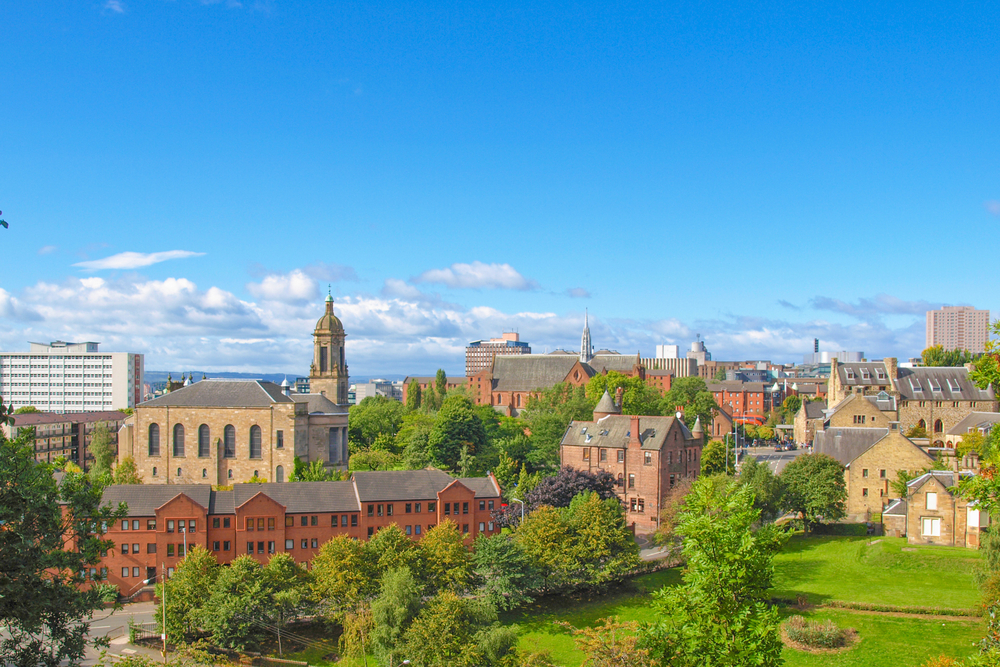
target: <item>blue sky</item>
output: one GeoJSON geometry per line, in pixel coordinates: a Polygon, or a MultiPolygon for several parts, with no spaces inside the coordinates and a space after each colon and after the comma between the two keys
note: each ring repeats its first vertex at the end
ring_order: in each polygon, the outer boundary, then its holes
{"type": "Polygon", "coordinates": [[[651,356],[655,343],[688,344],[700,332],[717,359],[799,360],[819,336],[822,348],[909,357],[923,348],[923,311],[947,302],[997,310],[992,256],[1000,215],[1000,10],[995,4],[757,3],[556,4],[410,3],[198,2],[194,0],[95,0],[5,3],[0,9],[5,44],[0,62],[0,207],[11,229],[0,231],[5,270],[0,275],[0,348],[25,349],[28,340],[95,339],[106,348],[146,352],[148,368],[304,372],[310,359],[309,335],[329,283],[347,330],[351,374],[462,372],[464,344],[515,327],[536,351],[578,347],[583,311],[589,307],[595,345],[651,356]]]}

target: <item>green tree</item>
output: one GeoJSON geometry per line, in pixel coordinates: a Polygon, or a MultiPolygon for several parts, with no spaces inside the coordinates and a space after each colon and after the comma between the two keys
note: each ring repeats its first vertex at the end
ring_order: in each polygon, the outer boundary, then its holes
{"type": "Polygon", "coordinates": [[[379,436],[383,435],[394,438],[400,427],[407,408],[402,403],[383,396],[369,396],[356,405],[351,407],[349,411],[349,442],[351,453],[369,450],[379,436]]]}
{"type": "Polygon", "coordinates": [[[936,345],[923,350],[922,355],[922,361],[924,366],[933,367],[951,367],[964,366],[965,364],[974,362],[978,355],[973,354],[967,350],[945,350],[942,345],[936,345]]]}
{"type": "Polygon", "coordinates": [[[726,446],[721,441],[713,440],[704,446],[702,453],[701,464],[701,475],[710,475],[722,473],[731,474],[735,473],[735,457],[731,451],[728,460],[728,468],[727,465],[727,457],[726,446]]]}
{"type": "Polygon", "coordinates": [[[421,389],[419,383],[414,379],[408,386],[407,391],[406,406],[407,410],[413,411],[419,409],[421,406],[421,389]]]}
{"type": "Polygon", "coordinates": [[[437,394],[443,399],[445,397],[447,390],[447,377],[445,372],[442,368],[437,370],[435,380],[435,386],[437,394]]]}
{"type": "MultiPolygon", "coordinates": [[[[297,618],[311,611],[312,601],[308,584],[309,577],[307,571],[295,563],[290,553],[282,552],[272,556],[264,569],[264,574],[272,591],[271,602],[268,612],[270,624],[276,627],[280,633],[286,626],[297,618]]],[[[279,648],[281,643],[279,634],[279,648]]]]}
{"type": "Polygon", "coordinates": [[[707,385],[703,379],[698,377],[685,377],[673,380],[670,389],[660,401],[660,413],[667,416],[673,416],[678,408],[683,408],[685,424],[691,429],[696,419],[700,418],[703,426],[706,430],[710,427],[715,413],[719,408],[714,399],[714,395],[707,389],[707,385]]]}
{"type": "Polygon", "coordinates": [[[484,450],[486,446],[485,431],[469,400],[463,397],[453,397],[443,403],[428,439],[428,453],[433,463],[438,467],[449,470],[455,470],[464,449],[468,454],[473,455],[484,450]]]}
{"type": "Polygon", "coordinates": [[[112,441],[112,436],[105,422],[98,422],[93,429],[91,437],[90,452],[95,459],[88,472],[92,481],[97,484],[104,486],[111,482],[112,474],[112,468],[116,454],[112,441]]]}
{"type": "Polygon", "coordinates": [[[138,472],[134,459],[127,455],[114,469],[112,483],[117,485],[134,484],[142,484],[143,482],[138,472]]]}
{"type": "Polygon", "coordinates": [[[571,559],[577,571],[575,576],[584,584],[594,586],[603,586],[613,581],[620,581],[639,565],[639,548],[627,526],[622,505],[617,497],[603,500],[594,491],[577,494],[565,512],[567,522],[573,534],[571,559]]]}
{"type": "Polygon", "coordinates": [[[198,616],[202,628],[210,633],[212,643],[225,648],[243,651],[257,648],[264,637],[259,625],[267,623],[272,609],[273,583],[259,563],[248,555],[241,555],[220,571],[207,599],[198,616]]]}
{"type": "Polygon", "coordinates": [[[474,573],[481,583],[481,593],[499,610],[510,610],[533,601],[530,592],[539,586],[541,582],[530,559],[510,534],[497,534],[490,536],[481,534],[475,541],[473,555],[474,573]]]}
{"type": "Polygon", "coordinates": [[[846,489],[843,472],[843,466],[835,459],[824,454],[803,454],[792,461],[785,467],[780,476],[784,491],[782,502],[783,509],[802,514],[805,531],[810,532],[812,526],[820,521],[835,522],[845,516],[846,489]]]}
{"type": "Polygon", "coordinates": [[[719,368],[713,376],[713,380],[720,382],[727,381],[727,372],[725,368],[719,368]]]}
{"type": "Polygon", "coordinates": [[[784,419],[785,423],[791,423],[801,407],[803,401],[801,397],[797,395],[790,395],[785,398],[782,404],[782,411],[784,414],[784,419]]]}
{"type": "Polygon", "coordinates": [[[566,584],[574,564],[572,556],[573,545],[573,536],[567,522],[558,510],[549,506],[541,506],[530,513],[514,532],[514,538],[518,545],[531,561],[543,580],[543,587],[551,590],[556,589],[566,584]]]}
{"type": "Polygon", "coordinates": [[[435,417],[421,412],[411,412],[404,416],[399,430],[395,439],[396,451],[403,452],[402,462],[406,469],[423,469],[431,463],[427,452],[427,443],[435,422],[435,417]]]}
{"type": "MultiPolygon", "coordinates": [[[[172,642],[194,637],[198,630],[198,617],[206,600],[206,592],[211,591],[218,575],[218,564],[213,554],[200,546],[193,546],[184,558],[177,564],[175,572],[165,583],[168,602],[165,608],[166,631],[172,642]]],[[[163,616],[157,614],[155,621],[159,631],[163,633],[163,616]]],[[[162,600],[164,583],[158,583],[156,587],[157,596],[162,600]]]]}
{"type": "Polygon", "coordinates": [[[619,388],[623,388],[622,407],[622,413],[632,415],[660,415],[661,411],[659,404],[663,397],[659,390],[647,385],[640,377],[630,377],[615,371],[609,371],[604,374],[595,375],[586,386],[586,396],[596,405],[606,390],[613,398],[619,388]]]}
{"type": "Polygon", "coordinates": [[[420,556],[417,548],[413,540],[406,536],[397,524],[393,523],[378,530],[362,547],[364,557],[373,565],[375,578],[381,578],[386,571],[409,566],[418,574],[420,556]]]}
{"type": "Polygon", "coordinates": [[[750,487],[731,480],[719,486],[712,478],[698,478],[687,496],[677,531],[683,538],[683,553],[687,564],[682,574],[683,584],[664,588],[654,594],[653,608],[657,619],[643,627],[645,644],[658,663],[675,667],[701,667],[705,665],[720,667],[778,666],[782,664],[778,610],[767,603],[773,575],[773,556],[780,550],[784,536],[773,523],[758,527],[759,511],[753,507],[753,493],[750,487]]]}
{"type": "Polygon", "coordinates": [[[289,477],[289,482],[324,481],[335,481],[342,478],[341,471],[326,468],[323,461],[319,460],[308,463],[296,456],[294,459],[293,469],[289,477]]]}
{"type": "Polygon", "coordinates": [[[567,383],[558,383],[553,386],[529,397],[525,408],[519,416],[529,426],[532,451],[528,460],[531,470],[550,469],[559,467],[559,444],[571,420],[591,420],[596,402],[587,398],[585,387],[575,387],[567,383]]]}
{"type": "Polygon", "coordinates": [[[34,414],[42,412],[34,406],[23,406],[12,411],[16,415],[27,414],[34,414]]]}
{"type": "Polygon", "coordinates": [[[469,551],[464,544],[463,537],[458,525],[446,518],[442,522],[429,529],[419,544],[425,563],[428,586],[434,590],[446,589],[461,592],[469,587],[472,577],[472,560],[469,551]]]}
{"type": "Polygon", "coordinates": [[[404,633],[418,613],[421,606],[421,588],[407,566],[388,570],[382,578],[380,595],[371,603],[372,622],[371,643],[374,654],[384,664],[401,664],[405,656],[403,651],[402,640],[404,633]]]}
{"type": "Polygon", "coordinates": [[[406,655],[416,667],[481,667],[499,665],[513,652],[517,642],[516,629],[495,627],[496,613],[486,601],[460,597],[451,591],[442,591],[429,601],[413,621],[403,637],[406,655]]]}
{"type": "Polygon", "coordinates": [[[598,620],[599,625],[577,629],[567,623],[560,623],[572,633],[577,648],[586,655],[583,665],[590,667],[652,667],[648,649],[640,647],[641,639],[638,635],[640,625],[636,622],[621,622],[616,615],[598,620]]]}
{"type": "Polygon", "coordinates": [[[373,594],[377,589],[376,566],[365,550],[362,542],[344,535],[337,535],[322,545],[318,553],[313,559],[310,586],[315,600],[326,617],[332,619],[340,619],[345,612],[356,609],[361,600],[373,594]]]}
{"type": "MultiPolygon", "coordinates": [[[[101,491],[84,475],[69,472],[58,485],[52,474],[54,467],[34,461],[34,436],[29,429],[10,441],[0,431],[0,620],[5,636],[0,645],[0,663],[15,665],[43,665],[54,667],[65,661],[70,665],[80,665],[88,640],[88,616],[103,607],[108,590],[98,566],[102,552],[115,546],[103,537],[104,527],[127,515],[127,509],[123,504],[115,508],[101,504],[101,491]],[[81,587],[87,579],[95,583],[87,591],[81,587]]],[[[0,417],[9,424],[9,412],[5,409],[0,417]]]]}
{"type": "Polygon", "coordinates": [[[391,470],[396,468],[400,464],[401,457],[388,451],[380,450],[370,450],[355,453],[350,455],[350,467],[355,470],[391,470]]]}
{"type": "Polygon", "coordinates": [[[762,519],[774,521],[780,513],[781,498],[783,491],[780,478],[773,474],[768,464],[757,461],[754,457],[750,456],[744,458],[740,468],[739,479],[740,483],[747,486],[754,492],[754,507],[760,511],[762,519]]]}

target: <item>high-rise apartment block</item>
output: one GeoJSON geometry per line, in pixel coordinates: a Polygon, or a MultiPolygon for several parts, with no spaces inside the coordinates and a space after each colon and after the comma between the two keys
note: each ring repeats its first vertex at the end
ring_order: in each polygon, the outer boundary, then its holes
{"type": "Polygon", "coordinates": [[[466,349],[466,376],[471,376],[481,370],[490,366],[494,356],[517,355],[531,355],[531,349],[529,343],[520,340],[518,333],[514,332],[502,333],[502,338],[495,338],[470,342],[466,349]]]}
{"type": "Polygon", "coordinates": [[[977,310],[970,306],[946,306],[939,310],[926,311],[926,347],[941,345],[946,350],[967,350],[973,353],[981,353],[985,351],[985,343],[989,338],[989,310],[977,310]]]}
{"type": "Polygon", "coordinates": [[[30,343],[30,352],[0,352],[0,396],[15,408],[33,406],[44,412],[64,413],[75,412],[96,412],[135,407],[142,400],[143,380],[143,355],[123,352],[100,352],[96,342],[71,343],[57,341],[50,343],[30,343]]]}

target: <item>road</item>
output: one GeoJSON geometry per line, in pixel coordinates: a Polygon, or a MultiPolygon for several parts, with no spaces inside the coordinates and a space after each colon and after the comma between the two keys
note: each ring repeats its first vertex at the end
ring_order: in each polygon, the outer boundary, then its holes
{"type": "MultiPolygon", "coordinates": [[[[130,619],[137,623],[148,623],[153,621],[159,607],[152,602],[142,602],[125,605],[123,609],[114,613],[107,611],[99,611],[91,616],[89,637],[109,637],[112,643],[108,650],[109,656],[117,656],[141,654],[160,660],[160,652],[128,644],[128,628],[130,619]]],[[[99,664],[100,652],[88,646],[83,664],[87,666],[99,664]]]]}
{"type": "Polygon", "coordinates": [[[780,474],[788,462],[792,460],[803,453],[803,449],[789,451],[775,452],[772,447],[760,447],[758,448],[749,448],[748,453],[753,456],[759,461],[768,464],[774,474],[780,474]]]}

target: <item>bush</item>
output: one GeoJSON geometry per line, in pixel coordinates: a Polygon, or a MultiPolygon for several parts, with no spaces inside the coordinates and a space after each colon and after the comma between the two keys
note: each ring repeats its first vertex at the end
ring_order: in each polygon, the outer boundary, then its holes
{"type": "Polygon", "coordinates": [[[848,631],[839,627],[831,621],[816,622],[810,621],[799,615],[793,615],[784,624],[786,633],[791,640],[810,648],[827,649],[839,648],[846,645],[848,637],[848,631]]]}

